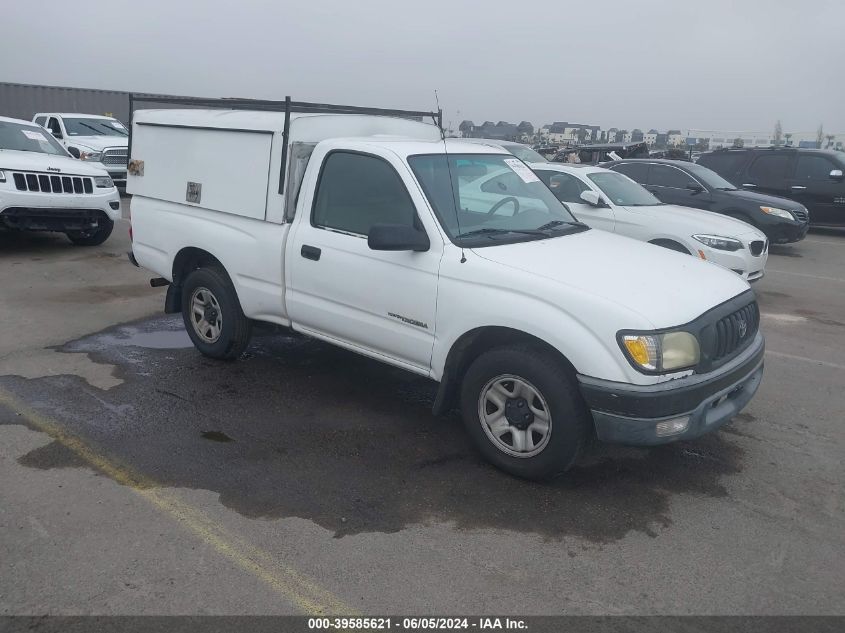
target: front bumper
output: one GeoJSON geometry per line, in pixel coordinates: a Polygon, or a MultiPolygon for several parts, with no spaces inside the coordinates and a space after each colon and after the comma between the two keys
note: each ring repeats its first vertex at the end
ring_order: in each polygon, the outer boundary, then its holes
{"type": "MultiPolygon", "coordinates": [[[[735,272],[747,281],[757,281],[765,275],[765,267],[768,257],[768,247],[758,256],[752,255],[747,245],[739,251],[724,251],[700,245],[696,247],[703,252],[707,260],[735,272]]],[[[743,237],[744,244],[750,241],[743,237]]]]}
{"type": "Polygon", "coordinates": [[[754,396],[762,380],[765,345],[762,335],[758,333],[753,344],[735,359],[710,374],[695,375],[654,385],[640,386],[602,380],[578,375],[581,392],[592,414],[598,439],[606,442],[633,445],[655,445],[696,437],[719,428],[740,412],[754,396]],[[685,417],[686,423],[681,430],[665,435],[659,434],[659,423],[677,420],[682,424],[685,417]]]}
{"type": "Polygon", "coordinates": [[[784,221],[778,223],[760,227],[760,230],[765,233],[772,244],[784,244],[797,242],[804,239],[809,229],[809,221],[803,223],[784,221]]]}
{"type": "Polygon", "coordinates": [[[119,192],[114,188],[105,190],[101,193],[82,194],[50,193],[17,190],[7,183],[0,183],[7,186],[0,187],[0,225],[15,229],[52,231],[83,230],[90,227],[100,217],[104,216],[114,222],[122,217],[119,192]]]}

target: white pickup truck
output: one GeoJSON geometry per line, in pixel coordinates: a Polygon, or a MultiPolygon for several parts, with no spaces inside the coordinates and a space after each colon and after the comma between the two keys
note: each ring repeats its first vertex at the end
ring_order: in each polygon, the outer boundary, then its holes
{"type": "Polygon", "coordinates": [[[51,112],[34,114],[33,122],[47,129],[75,158],[93,163],[105,169],[118,187],[125,188],[128,151],[128,131],[122,123],[113,117],[91,114],[51,112]]]}
{"type": "Polygon", "coordinates": [[[286,102],[239,103],[187,101],[181,103],[233,109],[137,110],[133,119],[128,187],[132,195],[133,261],[160,276],[152,283],[168,283],[165,312],[181,312],[190,337],[202,353],[218,359],[236,359],[247,347],[254,321],[274,323],[438,381],[435,414],[459,405],[469,434],[486,458],[505,471],[527,478],[547,478],[568,469],[590,438],[645,446],[695,437],[725,424],[750,401],[762,380],[764,344],[755,297],[747,282],[731,272],[684,255],[581,225],[523,162],[499,149],[441,137],[438,127],[423,122],[286,102]],[[479,189],[472,184],[486,174],[506,170],[521,182],[516,193],[498,183],[479,189]]]}

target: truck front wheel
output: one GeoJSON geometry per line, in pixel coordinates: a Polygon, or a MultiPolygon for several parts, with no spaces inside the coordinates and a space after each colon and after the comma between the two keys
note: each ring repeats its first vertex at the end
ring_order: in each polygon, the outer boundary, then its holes
{"type": "Polygon", "coordinates": [[[461,390],[461,409],[466,428],[480,452],[497,467],[516,476],[536,480],[547,479],[565,471],[574,463],[586,442],[590,425],[590,415],[568,371],[555,357],[541,350],[530,347],[513,346],[494,349],[481,355],[471,364],[464,377],[461,390]]]}
{"type": "Polygon", "coordinates": [[[251,322],[243,313],[234,287],[225,272],[217,268],[199,268],[191,272],[182,284],[181,309],[186,329],[196,348],[204,355],[221,360],[232,360],[238,358],[248,346],[251,334],[251,322]]]}

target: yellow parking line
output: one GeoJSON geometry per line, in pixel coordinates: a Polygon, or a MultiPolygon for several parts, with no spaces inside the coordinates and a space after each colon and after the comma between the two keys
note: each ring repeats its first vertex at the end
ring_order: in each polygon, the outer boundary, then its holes
{"type": "Polygon", "coordinates": [[[92,467],[139,495],[160,511],[164,512],[209,546],[244,570],[260,579],[306,614],[337,614],[354,615],[358,613],[328,591],[291,567],[282,563],[266,552],[248,543],[230,532],[198,509],[180,500],[172,492],[158,486],[156,482],[115,459],[102,455],[80,439],[67,433],[55,422],[26,406],[8,392],[0,389],[0,403],[20,414],[33,426],[73,452],[92,467]]]}

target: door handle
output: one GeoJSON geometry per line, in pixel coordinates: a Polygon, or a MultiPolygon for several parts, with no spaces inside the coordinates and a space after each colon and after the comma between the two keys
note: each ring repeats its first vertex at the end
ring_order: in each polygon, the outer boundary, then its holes
{"type": "Polygon", "coordinates": [[[791,189],[797,191],[806,189],[806,186],[792,186],[791,189]]]}
{"type": "Polygon", "coordinates": [[[301,250],[301,256],[307,259],[315,261],[319,261],[321,254],[321,249],[319,248],[307,245],[302,245],[301,250]]]}
{"type": "Polygon", "coordinates": [[[754,188],[758,185],[751,183],[744,183],[740,186],[745,187],[754,188]]]}

